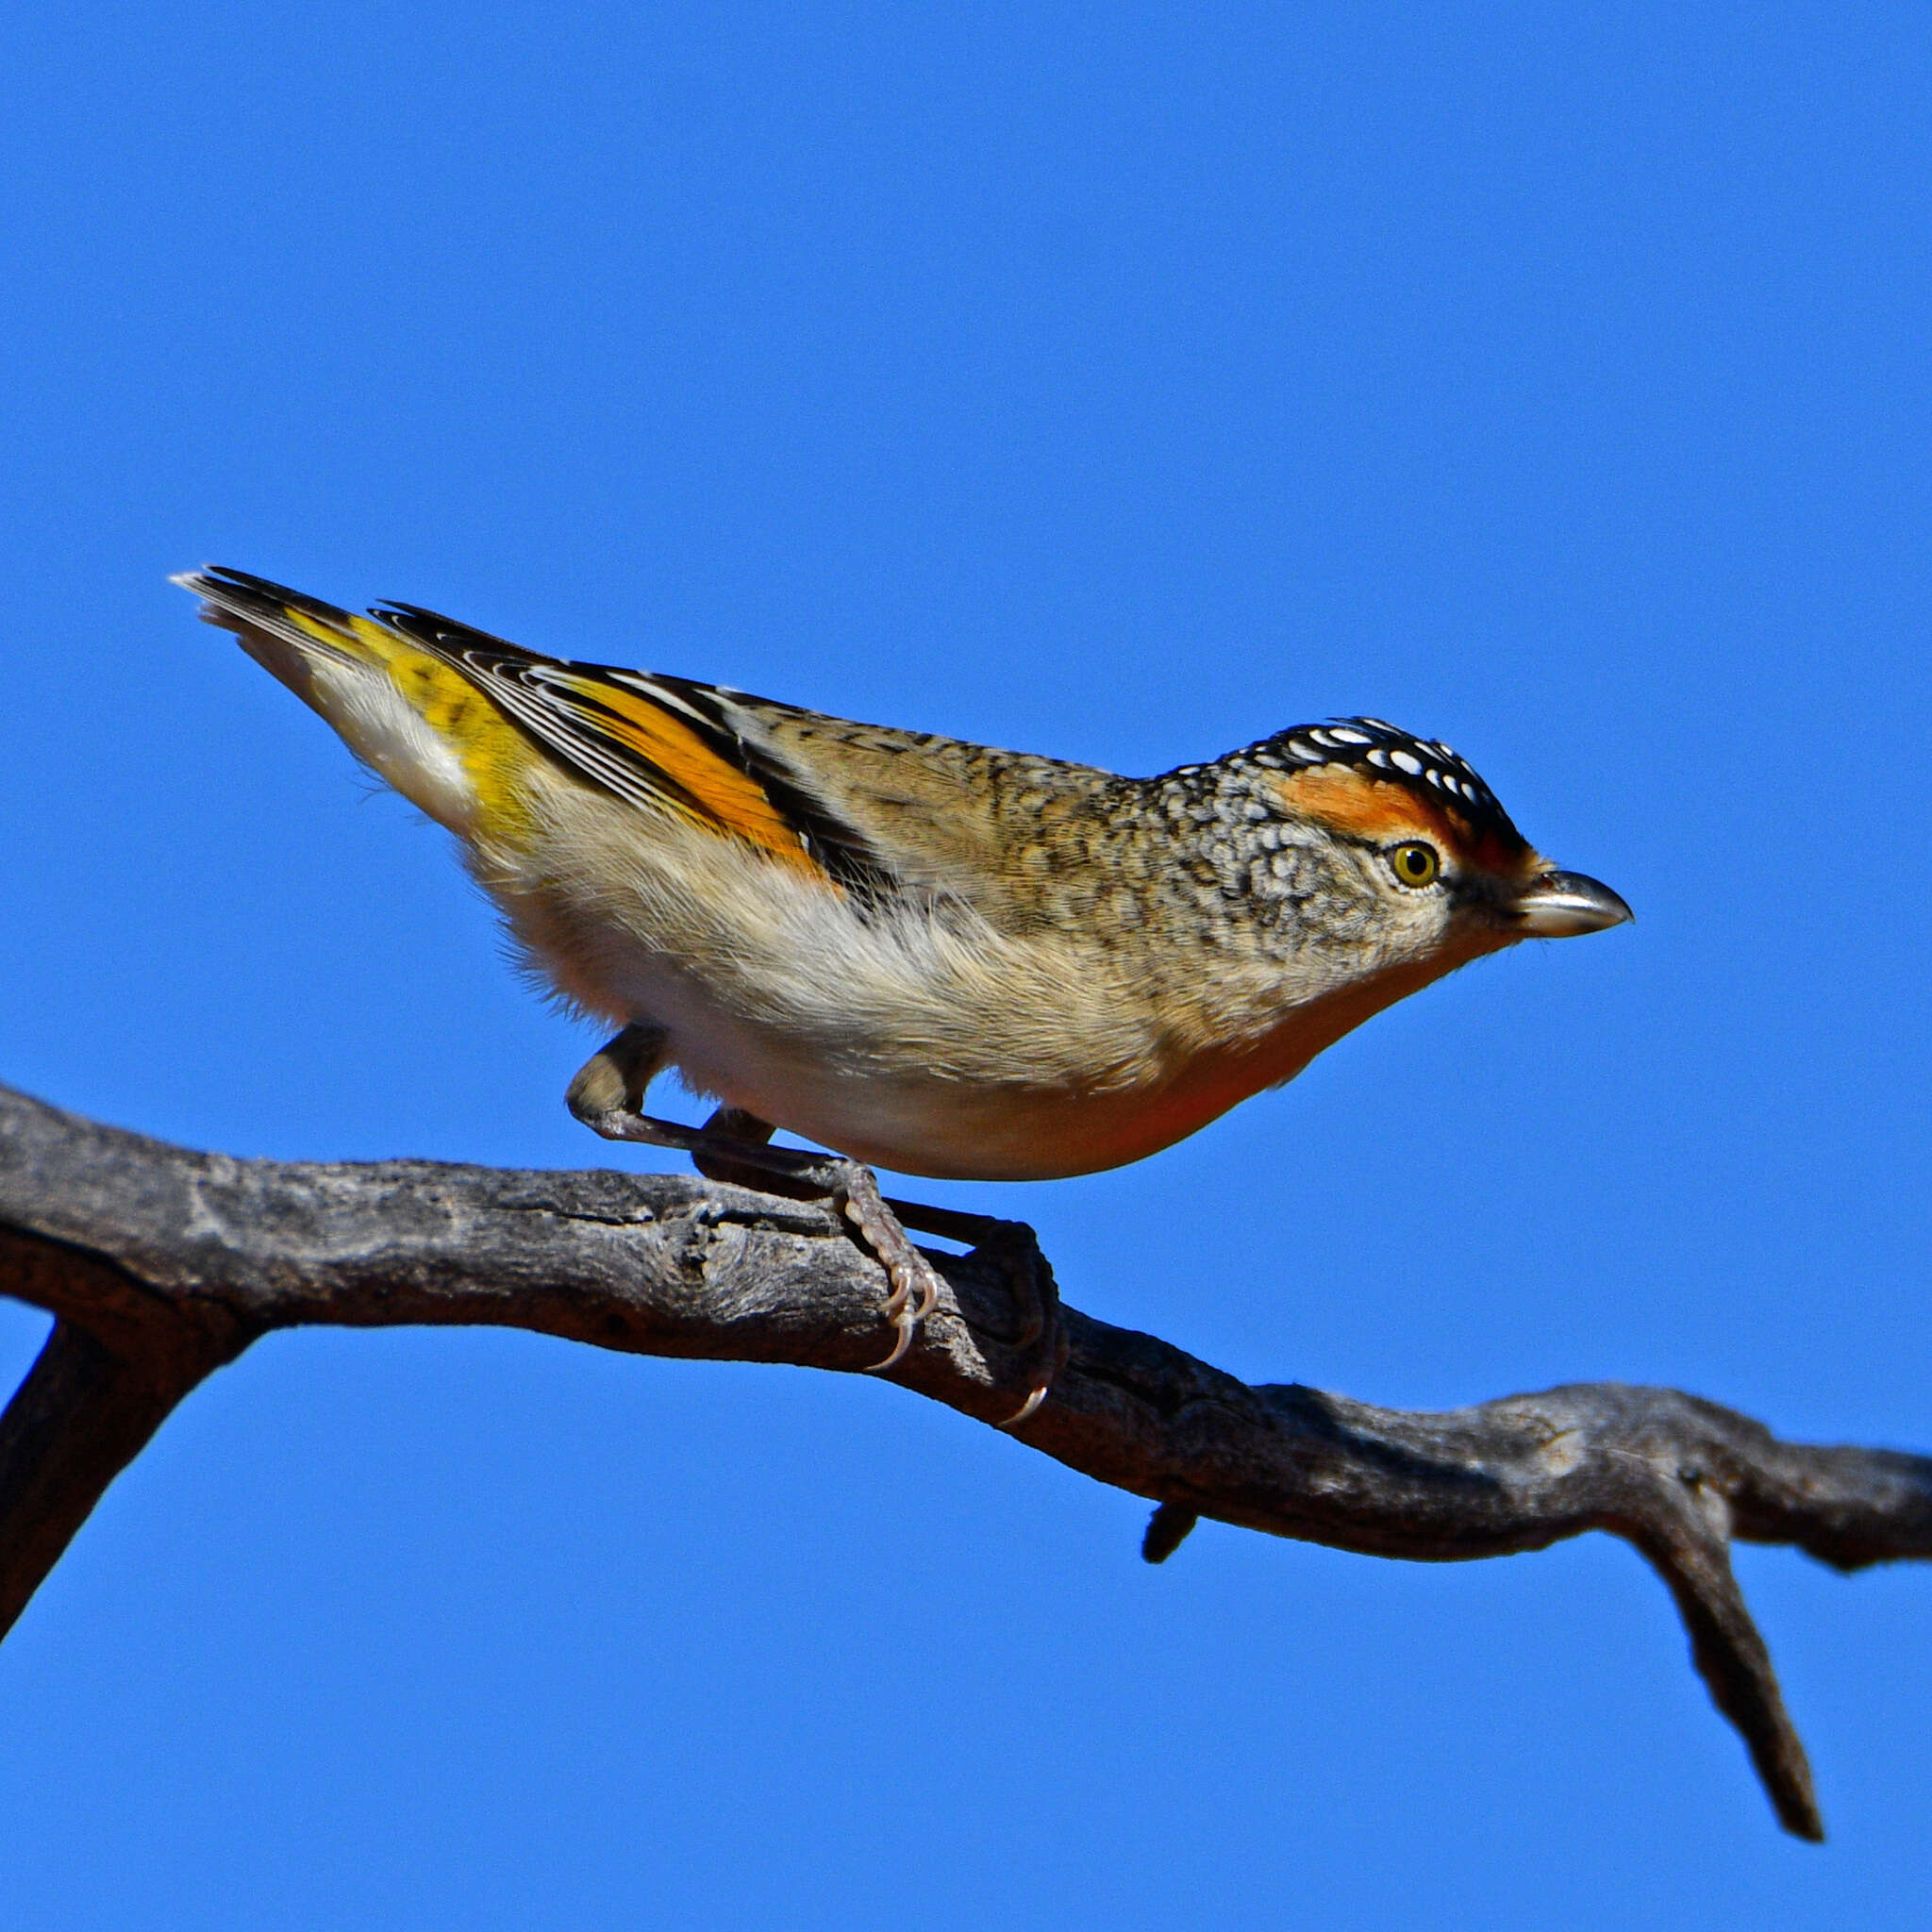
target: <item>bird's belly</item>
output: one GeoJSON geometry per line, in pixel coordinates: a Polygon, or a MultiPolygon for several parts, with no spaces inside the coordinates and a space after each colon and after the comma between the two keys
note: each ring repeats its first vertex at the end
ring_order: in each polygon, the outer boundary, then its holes
{"type": "Polygon", "coordinates": [[[871,1165],[935,1178],[1032,1181],[1085,1174],[1131,1162],[1191,1133],[1224,1108],[1216,1107],[1185,1120],[1157,1118],[1143,1091],[1091,1092],[1015,1086],[968,1089],[939,1081],[873,1078],[791,1078],[777,1067],[765,1081],[742,1067],[728,1087],[719,1084],[722,1097],[811,1141],[871,1165]]]}
{"type": "Polygon", "coordinates": [[[779,1120],[796,1134],[872,1165],[935,1178],[1034,1181],[1084,1174],[1131,1162],[1192,1131],[1211,1115],[1163,1128],[1156,1125],[1140,1092],[1090,1093],[1012,1086],[969,1091],[940,1082],[862,1080],[817,1081],[806,1086],[780,1082],[733,1099],[763,1118],[779,1120]]]}
{"type": "Polygon", "coordinates": [[[852,1158],[910,1174],[961,1179],[1044,1179],[1091,1172],[1139,1158],[1198,1127],[1266,1080],[1264,1075],[1210,1103],[1191,1100],[1177,1111],[1166,1089],[1171,1067],[1150,1045],[1160,1030],[1132,1001],[1069,1000],[1044,1053],[1024,1043],[993,1009],[978,1013],[937,1001],[907,1003],[895,1021],[857,1010],[841,1024],[833,1000],[808,1017],[783,1006],[765,1017],[743,1009],[748,1003],[667,960],[632,955],[600,984],[584,985],[557,971],[558,983],[592,1010],[658,1027],[666,1034],[664,1063],[694,1089],[852,1158]],[[1110,1024],[1096,1030],[1096,1008],[1110,1024]]]}
{"type": "Polygon", "coordinates": [[[695,1024],[671,1025],[667,1056],[691,1086],[821,1145],[872,1165],[931,1177],[972,1179],[1047,1179],[1114,1165],[1151,1149],[1115,1149],[1134,1105],[1125,1095],[1094,1096],[1053,1086],[946,1079],[918,1069],[835,1068],[785,1040],[709,1016],[695,1024]]]}
{"type": "Polygon", "coordinates": [[[687,1010],[669,1029],[668,1057],[693,1086],[817,1143],[872,1165],[935,1178],[997,1180],[1058,1179],[1129,1164],[1186,1138],[1260,1089],[1290,1077],[1352,1023],[1307,1008],[1264,1040],[1240,1052],[1198,1054],[1177,1066],[1151,1068],[1142,1080],[1114,1084],[944,1078],[923,1069],[834,1068],[793,1043],[719,1014],[687,1010]]]}

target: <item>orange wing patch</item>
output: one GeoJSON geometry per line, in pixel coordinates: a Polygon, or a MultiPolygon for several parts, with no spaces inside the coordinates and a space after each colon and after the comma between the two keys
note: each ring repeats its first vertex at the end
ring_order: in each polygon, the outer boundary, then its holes
{"type": "Polygon", "coordinates": [[[569,690],[591,706],[596,728],[666,776],[723,829],[807,872],[821,874],[796,828],[777,810],[757,780],[720,755],[700,733],[664,707],[611,682],[581,676],[553,676],[552,687],[569,690]]]}
{"type": "Polygon", "coordinates": [[[830,810],[778,756],[741,738],[720,691],[688,681],[546,657],[412,605],[383,605],[364,618],[269,581],[213,568],[178,579],[202,596],[228,627],[256,626],[296,646],[383,665],[407,701],[462,758],[478,796],[503,813],[519,808],[517,780],[527,761],[522,749],[532,741],[584,780],[649,815],[668,814],[711,835],[738,840],[834,891],[874,895],[893,889],[894,877],[858,830],[830,810]]]}

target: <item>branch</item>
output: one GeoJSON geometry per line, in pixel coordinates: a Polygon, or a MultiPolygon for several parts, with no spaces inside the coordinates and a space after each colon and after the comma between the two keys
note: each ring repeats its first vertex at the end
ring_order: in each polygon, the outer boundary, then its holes
{"type": "MultiPolygon", "coordinates": [[[[9,1626],[107,1487],[186,1393],[263,1332],[302,1324],[506,1324],[637,1354],[862,1370],[887,1351],[883,1274],[831,1213],[815,1206],[681,1177],[608,1172],[517,1172],[415,1161],[330,1165],[246,1161],[192,1152],[80,1120],[0,1087],[0,1290],[57,1316],[46,1348],[0,1421],[0,1633],[9,1626]]],[[[1376,1556],[1451,1561],[1528,1551],[1596,1528],[1633,1542],[1672,1589],[1712,1697],[1740,1731],[1785,1827],[1807,1839],[1823,1836],[1807,1763],[1729,1564],[1732,1540],[1793,1544],[1842,1570],[1932,1554],[1932,1459],[1890,1452],[1787,1444],[1737,1412],[1673,1391],[1584,1383],[1440,1414],[1387,1410],[1292,1384],[1247,1386],[1159,1341],[1063,1309],[1067,1357],[1047,1403],[1017,1430],[1022,1441],[1082,1473],[1157,1502],[1143,1554],[1163,1561],[1201,1517],[1376,1556]]],[[[891,1380],[995,1425],[1014,1413],[1037,1360],[1006,1271],[994,1257],[936,1256],[949,1288],[891,1380]]]]}

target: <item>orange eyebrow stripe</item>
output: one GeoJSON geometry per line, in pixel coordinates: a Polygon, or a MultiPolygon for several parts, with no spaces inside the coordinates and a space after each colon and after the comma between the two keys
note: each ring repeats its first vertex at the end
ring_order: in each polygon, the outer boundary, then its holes
{"type": "Polygon", "coordinates": [[[658,768],[725,830],[794,867],[822,877],[826,876],[809,854],[797,830],[776,809],[756,780],[718,754],[699,734],[668,710],[641,694],[600,680],[573,678],[564,681],[606,715],[594,715],[595,726],[658,768]]]}
{"type": "Polygon", "coordinates": [[[1331,764],[1313,767],[1281,776],[1277,782],[1282,802],[1291,809],[1319,820],[1343,834],[1380,841],[1408,833],[1431,836],[1462,852],[1470,843],[1473,828],[1444,807],[1396,781],[1373,778],[1350,767],[1331,764]]]}

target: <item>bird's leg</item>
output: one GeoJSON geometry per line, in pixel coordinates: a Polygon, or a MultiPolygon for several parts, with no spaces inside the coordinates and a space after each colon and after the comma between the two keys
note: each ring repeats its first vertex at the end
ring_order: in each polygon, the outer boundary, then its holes
{"type": "Polygon", "coordinates": [[[688,1152],[695,1145],[700,1131],[675,1123],[654,1119],[641,1113],[642,1099],[651,1080],[663,1066],[667,1036],[663,1029],[646,1024],[633,1024],[621,1031],[581,1067],[567,1088],[566,1103],[575,1117],[604,1138],[666,1147],[688,1152]]]}
{"type": "Polygon", "coordinates": [[[694,1166],[708,1178],[799,1198],[825,1198],[851,1223],[887,1270],[893,1289],[884,1311],[898,1331],[893,1351],[873,1373],[894,1366],[906,1352],[918,1326],[936,1303],[941,1285],[928,1259],[911,1243],[904,1225],[883,1200],[872,1171],[849,1160],[771,1148],[774,1125],[747,1110],[728,1106],[718,1108],[704,1124],[692,1155],[694,1166]]]}
{"type": "Polygon", "coordinates": [[[827,1200],[848,1221],[887,1271],[892,1289],[883,1311],[897,1332],[893,1349],[867,1373],[882,1373],[897,1365],[940,1295],[941,1282],[931,1263],[910,1240],[908,1227],[963,1242],[1001,1263],[1024,1315],[1015,1346],[1039,1352],[1041,1358],[1024,1406],[1000,1426],[1012,1428],[1031,1416],[1044,1400],[1064,1354],[1057,1288],[1032,1230],[1024,1224],[884,1198],[870,1168],[846,1158],[769,1146],[774,1126],[742,1108],[721,1107],[699,1129],[643,1114],[643,1092],[663,1063],[666,1036],[661,1028],[635,1024],[612,1039],[575,1075],[565,1097],[574,1115],[605,1138],[666,1147],[690,1153],[700,1173],[710,1178],[796,1198],[827,1200]]]}
{"type": "Polygon", "coordinates": [[[891,1353],[870,1372],[876,1374],[896,1366],[937,1301],[941,1285],[936,1272],[882,1198],[872,1172],[857,1162],[767,1145],[774,1127],[741,1108],[722,1108],[700,1129],[651,1117],[641,1111],[644,1091],[664,1061],[665,1032],[648,1024],[633,1024],[613,1038],[579,1070],[566,1092],[572,1114],[604,1138],[671,1148],[690,1153],[705,1175],[796,1198],[827,1200],[850,1222],[887,1271],[892,1288],[884,1311],[898,1332],[891,1353]]]}
{"type": "Polygon", "coordinates": [[[782,1192],[790,1198],[812,1198],[815,1191],[802,1186],[795,1191],[777,1184],[783,1179],[765,1167],[732,1161],[731,1154],[743,1147],[766,1149],[775,1129],[773,1124],[745,1109],[725,1106],[716,1108],[700,1129],[700,1142],[693,1150],[693,1165],[707,1178],[760,1191],[782,1192]]]}

